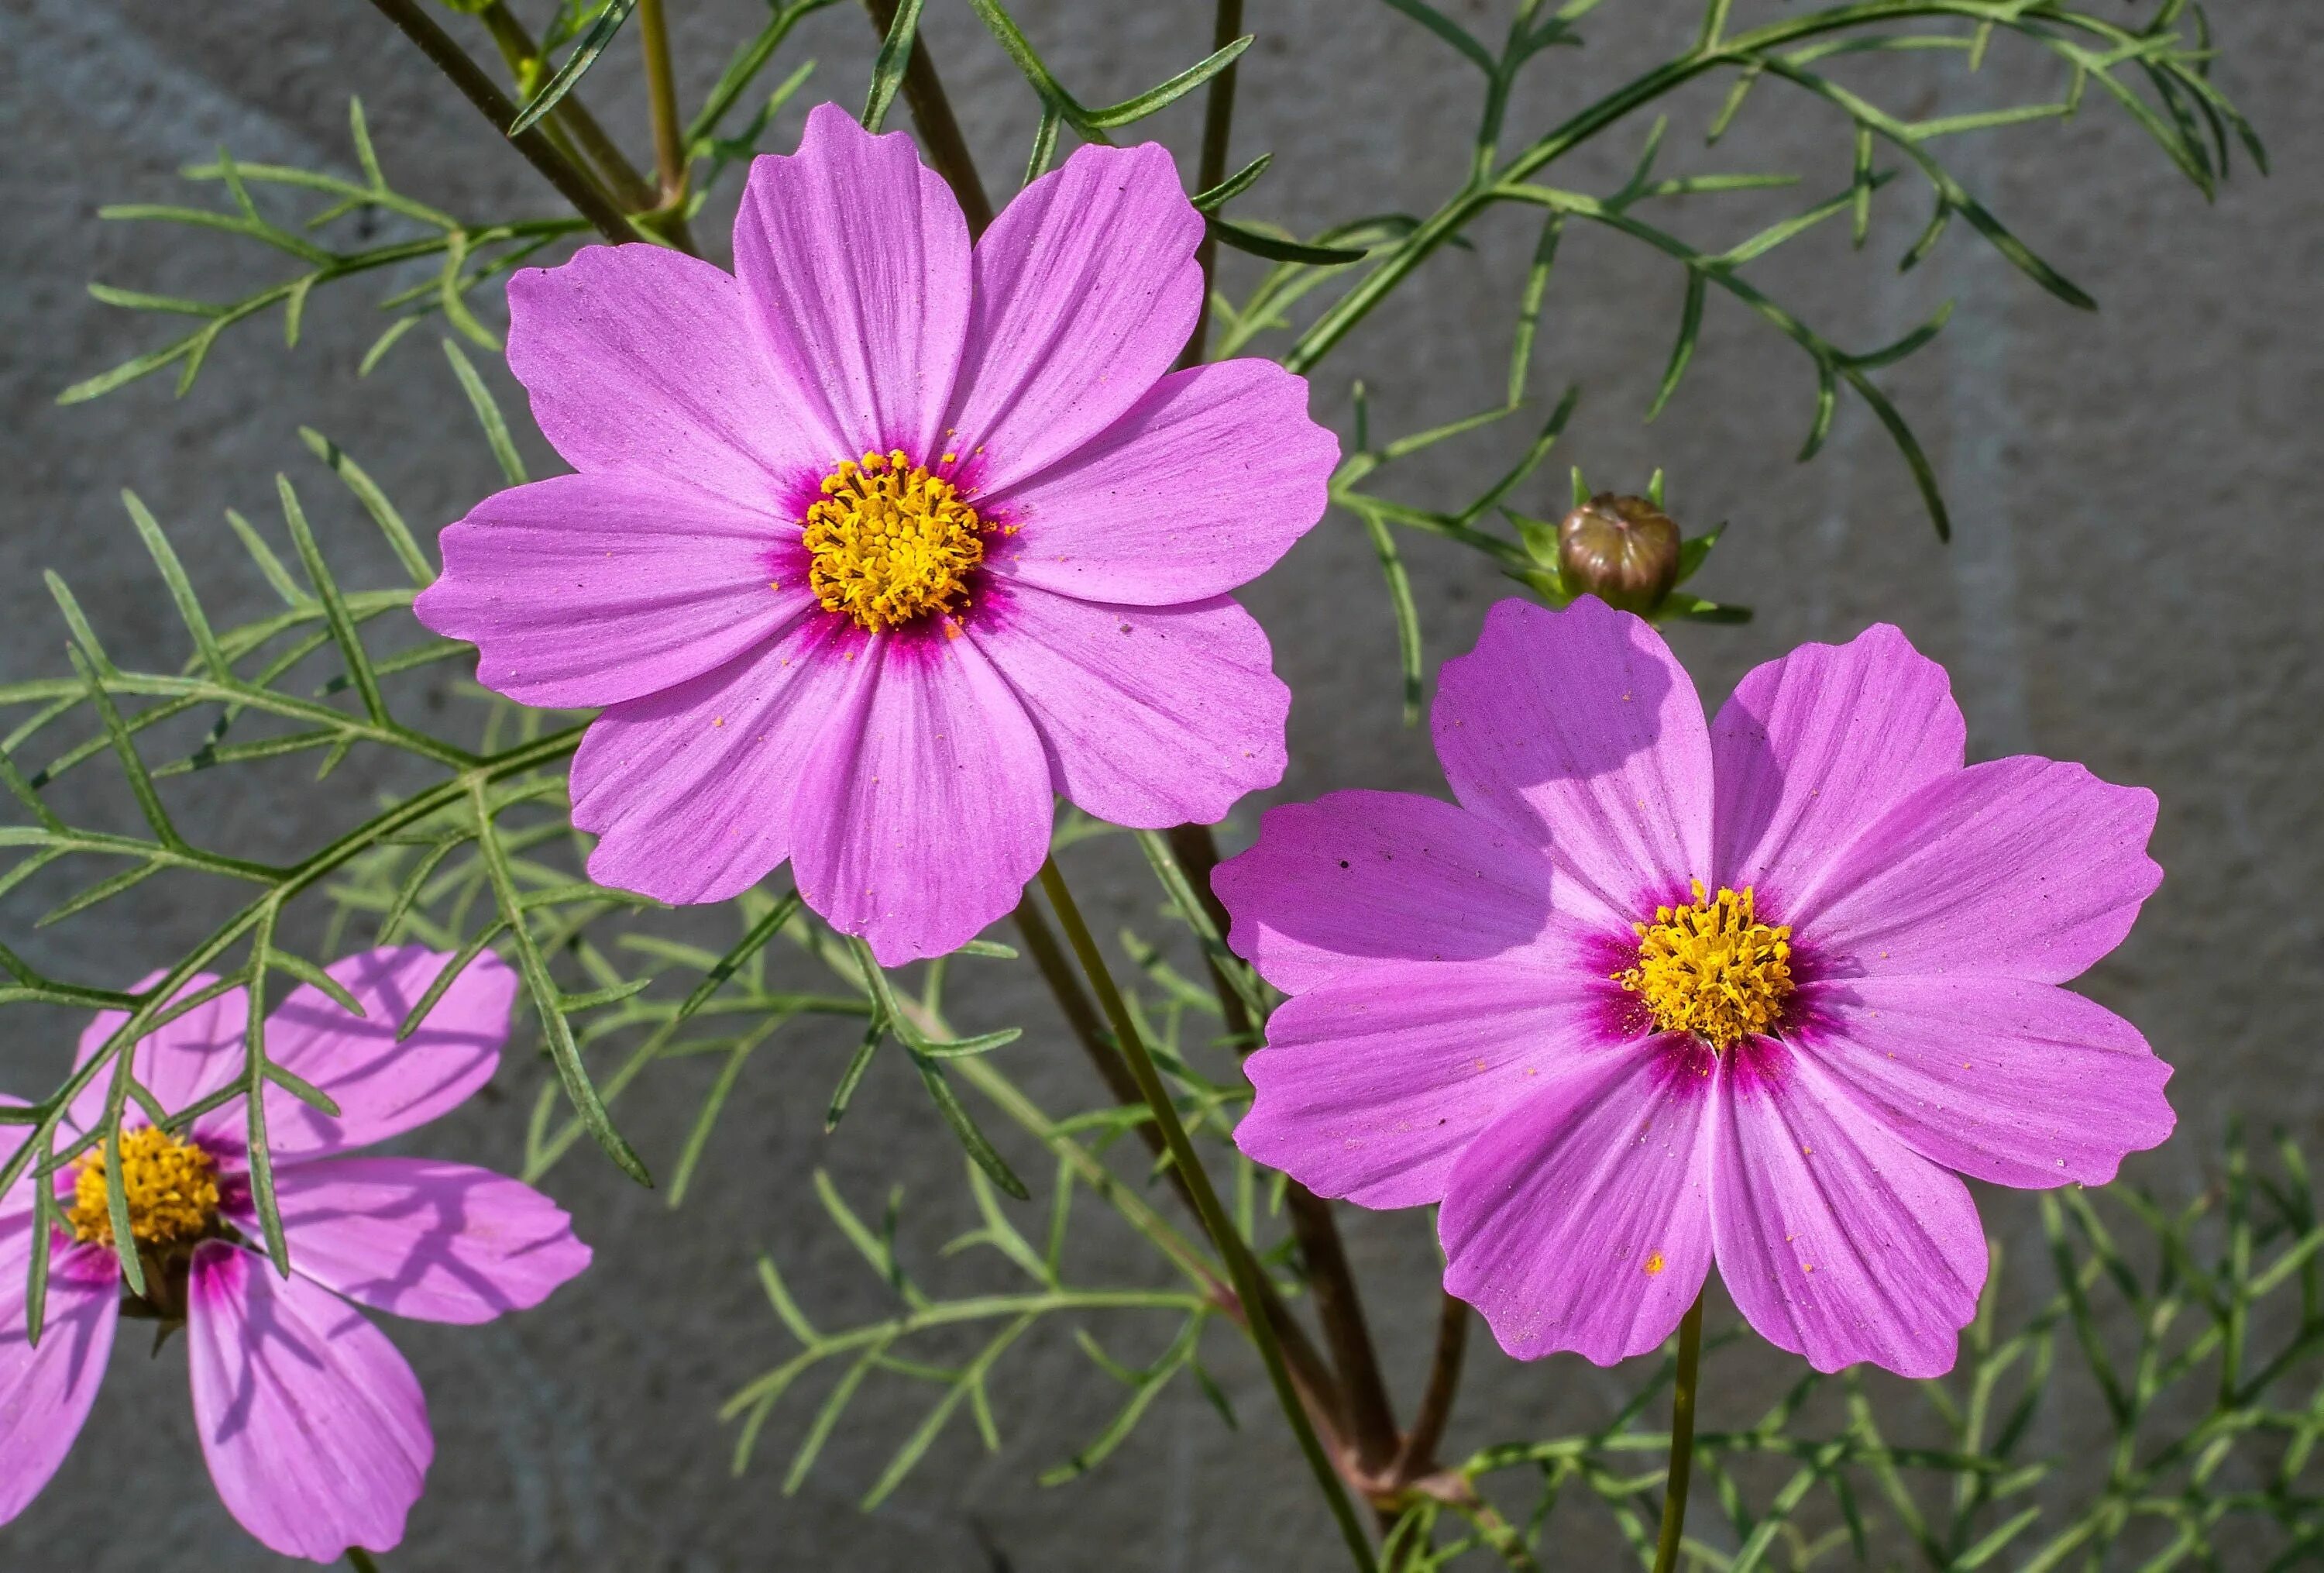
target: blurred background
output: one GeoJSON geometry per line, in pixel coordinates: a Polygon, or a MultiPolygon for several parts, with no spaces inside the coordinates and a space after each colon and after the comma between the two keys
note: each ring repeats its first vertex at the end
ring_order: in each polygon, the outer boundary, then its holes
{"type": "MultiPolygon", "coordinates": [[[[1554,517],[1574,462],[1597,487],[1639,490],[1656,466],[1690,533],[1725,520],[1728,536],[1692,589],[1757,611],[1748,627],[1680,626],[1672,638],[1711,704],[1757,662],[1888,620],[1950,669],[1977,757],[2038,751],[2158,791],[2163,886],[2128,942],[2080,985],[2135,1021],[2176,1068],[2181,1135],[2128,1171],[2177,1195],[2210,1179],[2231,1116],[2314,1139],[2324,1110],[2324,840],[2316,818],[2324,764],[2324,547],[2310,476],[2323,401],[2324,13],[2305,0],[2228,0],[2213,7],[2221,80],[2267,140],[2274,177],[2241,164],[2212,205],[2097,94],[2079,117],[1946,143],[1955,171],[2103,308],[2082,314],[2044,295],[1958,226],[1917,273],[1894,269],[1927,208],[1899,181],[1860,254],[1835,223],[1752,273],[1844,346],[1884,343],[1955,300],[1941,338],[1883,382],[1925,441],[1955,515],[1955,541],[1937,541],[1902,462],[1868,412],[1846,403],[1822,457],[1794,465],[1814,392],[1806,361],[1763,323],[1714,297],[1688,381],[1655,423],[1641,421],[1666,359],[1684,282],[1674,267],[1610,235],[1572,233],[1554,276],[1532,379],[1542,409],[1578,382],[1583,403],[1558,452],[1512,505],[1554,517]]],[[[890,1055],[834,1137],[821,1118],[853,1031],[804,1022],[752,1062],[683,1209],[630,1184],[583,1143],[546,1180],[598,1252],[596,1268],[540,1310],[479,1329],[393,1326],[429,1393],[438,1457],[394,1567],[592,1569],[1331,1569],[1342,1558],[1253,1365],[1219,1344],[1241,1433],[1180,1383],[1107,1466],[1065,1489],[1033,1480],[1101,1430],[1120,1397],[1056,1333],[1020,1348],[998,1387],[1003,1448],[987,1456],[960,1422],[898,1496],[867,1517],[853,1505],[927,1398],[871,1385],[799,1495],[778,1491],[812,1395],[780,1410],[752,1471],[732,1479],[723,1397],[790,1351],[752,1274],[764,1252],[830,1325],[879,1315],[884,1293],[828,1227],[809,1190],[819,1166],[862,1208],[905,1185],[907,1254],[920,1266],[967,1218],[956,1150],[890,1055]]],[[[214,154],[352,171],[346,99],[358,91],[396,186],[463,216],[554,214],[556,198],[376,13],[358,0],[0,0],[0,647],[8,680],[63,671],[63,638],[40,571],[62,571],[123,662],[175,662],[184,638],[115,496],[129,486],[167,523],[218,622],[258,615],[270,602],[220,515],[271,510],[275,470],[296,476],[345,578],[388,583],[369,525],[298,442],[302,422],[341,442],[428,533],[501,483],[425,327],[358,381],[389,278],[318,291],[294,352],[270,318],[228,334],[187,398],[159,376],[70,409],[59,391],[157,342],[170,325],[97,304],[86,282],[221,299],[246,293],[281,262],[227,239],[97,218],[103,202],[190,200],[175,170],[214,154]]],[[[1429,210],[1461,179],[1477,108],[1476,72],[1387,6],[1346,0],[1251,0],[1232,163],[1271,151],[1275,165],[1236,210],[1307,232],[1360,213],[1429,210]]],[[[98,1572],[276,1568],[219,1507],[201,1469],[177,1344],[149,1359],[132,1328],[77,1451],[40,1502],[0,1535],[0,1567],[98,1572]]],[[[1370,546],[1337,513],[1247,595],[1296,693],[1286,798],[1351,785],[1443,790],[1424,732],[1402,726],[1392,618],[1370,546]]],[[[1351,380],[1369,384],[1376,435],[1431,426],[1497,401],[1534,221],[1510,211],[1447,252],[1314,373],[1315,410],[1347,435],[1351,380]]],[[[1020,0],[1013,14],[1084,103],[1124,97],[1207,53],[1211,8],[1196,0],[1020,0]]],[[[32,932],[50,897],[20,889],[5,903],[7,942],[53,973],[122,984],[206,930],[206,910],[155,884],[73,924],[32,932]]],[[[1720,88],[1676,100],[1666,168],[1803,171],[1810,195],[1846,186],[1849,132],[1832,114],[1763,91],[1713,154],[1700,150],[1720,88]]],[[[1591,17],[1587,47],[1543,59],[1511,107],[1512,144],[1686,42],[1699,6],[1637,0],[1591,17]]],[[[990,190],[1013,190],[1035,121],[1021,79],[962,4],[930,0],[924,26],[990,190]]],[[[1569,1427],[1628,1386],[1574,1359],[1514,1367],[1479,1330],[1452,1450],[1569,1427]]],[[[1343,1219],[1401,1401],[1417,1392],[1434,1314],[1434,1246],[1419,1216],[1343,1219]]],[[[1024,1024],[1007,1069],[1053,1111],[1102,1100],[1027,967],[980,962],[957,976],[954,1009],[971,1025],[1024,1024]]],[[[180,816],[256,856],[318,844],[349,803],[305,797],[300,767],[189,788],[180,816]]],[[[1507,583],[1485,560],[1442,541],[1406,539],[1431,670],[1466,647],[1507,583]]],[[[1999,45],[1981,73],[1924,60],[1862,75],[1900,115],[1963,112],[2045,96],[2045,70],[1999,45]]],[[[788,152],[810,102],[860,103],[876,37],[844,5],[808,20],[785,53],[819,65],[763,143],[788,152]]],[[[493,1090],[413,1144],[513,1169],[541,1066],[512,1052],[493,1090]]],[[[1379,489],[1429,507],[1465,501],[1523,448],[1524,416],[1403,465],[1379,489]]],[[[670,0],[679,77],[693,101],[766,13],[752,0],[670,0]]],[[[645,1078],[617,1112],[649,1161],[668,1165],[714,1069],[706,1063],[645,1078]]],[[[1163,929],[1133,848],[1101,843],[1076,856],[1097,929],[1163,929]]],[[[32,1092],[57,1075],[78,1023],[17,1013],[0,1086],[32,1092]]],[[[585,88],[600,118],[649,162],[633,42],[624,37],[585,88]]],[[[1622,127],[1561,169],[1560,185],[1610,191],[1636,156],[1645,125],[1622,127]]],[[[1689,209],[1674,226],[1712,244],[1738,240],[1800,195],[1689,209]]],[[[1612,1566],[1612,1531],[1577,1506],[1553,1537],[1552,1566],[1612,1566]]],[[[1140,128],[1169,142],[1192,185],[1200,96],[1140,128]]],[[[2006,1245],[2033,1239],[2031,1198],[1986,1192],[1987,1225],[2006,1245]]],[[[1085,1245],[1095,1268],[1141,1271],[1134,1243],[1094,1229],[1085,1245]]],[[[1766,1392],[1710,1392],[1705,1424],[1748,1420],[1766,1392]]],[[[1500,36],[1500,0],[1444,0],[1481,37],[1500,36]]],[[[695,228],[723,262],[733,180],[695,228]]],[[[537,474],[557,461],[520,421],[537,474]]],[[[1248,840],[1258,801],[1222,835],[1248,840]]],[[[519,393],[485,364],[513,417],[519,393]]]]}

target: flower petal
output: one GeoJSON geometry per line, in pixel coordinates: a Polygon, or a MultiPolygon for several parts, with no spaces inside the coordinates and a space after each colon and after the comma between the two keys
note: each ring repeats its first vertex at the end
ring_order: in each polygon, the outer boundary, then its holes
{"type": "Polygon", "coordinates": [[[1117,421],[1060,461],[1003,491],[979,497],[979,505],[1016,530],[988,551],[987,564],[1011,579],[1093,600],[1156,606],[1221,595],[1265,573],[1322,517],[1339,451],[1338,437],[1308,418],[1306,382],[1268,361],[1240,359],[1199,366],[1163,377],[1117,421]]]}
{"type": "Polygon", "coordinates": [[[825,469],[868,449],[902,449],[918,462],[933,456],[961,360],[972,295],[969,238],[959,208],[942,179],[923,166],[908,134],[872,136],[834,104],[812,109],[798,154],[760,157],[752,165],[733,236],[736,268],[762,351],[795,405],[792,418],[813,428],[825,469]]]}
{"type": "Polygon", "coordinates": [[[518,270],[508,281],[510,369],[529,392],[535,421],[556,450],[578,470],[647,475],[731,499],[742,510],[781,513],[802,482],[817,480],[835,460],[826,440],[798,419],[797,397],[767,362],[751,326],[744,291],[733,277],[711,264],[667,247],[633,244],[586,246],[560,267],[518,270]]]}
{"type": "Polygon", "coordinates": [[[996,219],[973,248],[974,300],[945,441],[963,454],[982,454],[969,472],[986,493],[998,492],[1066,455],[1109,426],[1153,386],[1184,348],[1199,310],[1204,283],[1194,254],[1204,234],[1204,221],[1186,199],[1167,148],[1149,143],[1125,149],[1092,144],[1078,149],[1064,165],[1028,184],[996,219]]]}
{"type": "Polygon", "coordinates": [[[121,1292],[119,1270],[108,1248],[57,1241],[51,1261],[42,1339],[36,1346],[29,1343],[25,1297],[33,1225],[28,1211],[0,1217],[0,1525],[16,1518],[53,1476],[81,1430],[106,1368],[116,1326],[121,1292]]]}
{"type": "Polygon", "coordinates": [[[247,1531],[279,1554],[332,1563],[351,1545],[383,1553],[401,1541],[409,1508],[418,1498],[434,1449],[423,1395],[408,1365],[389,1341],[352,1307],[303,1278],[279,1279],[260,1257],[222,1241],[210,1241],[195,1249],[189,1286],[189,1364],[195,1418],[206,1461],[223,1503],[247,1531]]]}
{"type": "Polygon", "coordinates": [[[1981,1180],[2023,1188],[2108,1184],[2126,1153],[2157,1147],[2172,1132],[2176,1118],[2163,1090],[2172,1073],[2133,1024],[2088,999],[2051,985],[2016,979],[1981,977],[1877,977],[1808,985],[1798,997],[1809,1027],[1803,1049],[1869,1113],[1924,1157],[1981,1180]]]}
{"type": "Polygon", "coordinates": [[[1264,811],[1256,844],[1217,867],[1212,884],[1233,920],[1228,943],[1276,986],[1294,995],[1333,977],[1364,972],[1381,961],[1459,961],[1493,958],[1547,967],[1582,960],[1592,930],[1628,939],[1626,927],[1574,884],[1557,880],[1541,850],[1457,805],[1409,793],[1342,790],[1309,803],[1285,804],[1264,811]],[[1569,892],[1582,904],[1579,913],[1558,910],[1569,892]]]}
{"type": "Polygon", "coordinates": [[[1330,980],[1277,1008],[1268,1023],[1268,1045],[1244,1061],[1257,1097],[1234,1133],[1238,1146],[1254,1161],[1288,1172],[1315,1193],[1383,1210],[1442,1200],[1448,1174],[1478,1132],[1553,1079],[1601,1065],[1604,1038],[1599,1023],[1621,996],[1612,983],[1482,961],[1442,963],[1385,962],[1330,980]]]}
{"type": "Polygon", "coordinates": [[[1710,1165],[1714,1087],[1708,1050],[1684,1039],[1658,1037],[1601,1050],[1584,1069],[1557,1079],[1488,1125],[1463,1154],[1446,1181],[1438,1229],[1448,1260],[1443,1289],[1481,1311],[1505,1352],[1524,1360],[1570,1349],[1603,1366],[1655,1348],[1669,1337],[1696,1297],[1711,1263],[1710,1165]]]}
{"type": "Polygon", "coordinates": [[[1285,769],[1285,726],[1291,694],[1274,672],[1266,633],[1240,606],[1226,597],[1170,607],[1103,606],[1025,587],[985,596],[969,622],[968,637],[1009,682],[1043,738],[1054,786],[1084,811],[1118,824],[1147,828],[1222,820],[1245,793],[1277,783],[1285,769]]]}
{"type": "Polygon", "coordinates": [[[1785,919],[1829,976],[1971,972],[2061,983],[2081,973],[2122,941],[2163,873],[2144,851],[2157,812],[2152,791],[2107,784],[2078,764],[2021,755],[1975,765],[1932,782],[1894,806],[1825,867],[1785,919]]]}
{"type": "MultiPolygon", "coordinates": [[[[278,1161],[326,1154],[372,1144],[438,1118],[459,1105],[492,1078],[507,1032],[518,978],[498,957],[484,953],[461,971],[413,1035],[399,1043],[397,1029],[451,958],[447,954],[408,945],[345,957],[324,969],[364,1007],[364,1016],[356,1017],[309,984],[292,990],[267,1019],[266,1049],[272,1061],[330,1096],[341,1109],[337,1118],[326,1115],[280,1087],[270,1086],[264,1095],[269,1145],[278,1161]]],[[[244,1115],[239,1104],[228,1106],[196,1124],[196,1135],[242,1135],[244,1115]]]]}
{"type": "MultiPolygon", "coordinates": [[[[165,1111],[175,1113],[230,1083],[244,1066],[247,992],[238,988],[167,1022],[142,1040],[134,1051],[133,1073],[165,1111]]],[[[74,1098],[68,1110],[68,1118],[83,1133],[99,1125],[109,1092],[109,1077],[101,1073],[74,1098]]],[[[76,1068],[86,1065],[128,1019],[128,1012],[108,1010],[97,1013],[81,1034],[75,1059],[76,1068]]],[[[191,976],[172,998],[181,998],[217,983],[217,975],[199,973],[191,976]]],[[[166,974],[156,970],[141,978],[128,992],[141,994],[155,986],[166,974]]],[[[142,1108],[133,1102],[124,1113],[124,1123],[132,1126],[150,1124],[142,1108]]]]}
{"type": "Polygon", "coordinates": [[[1473,652],[1444,662],[1433,716],[1434,745],[1454,793],[1463,806],[1547,850],[1556,868],[1581,882],[1611,911],[1648,915],[1658,902],[1687,900],[1689,880],[1709,875],[1712,780],[1708,733],[1692,681],[1657,634],[1642,620],[1586,596],[1561,612],[1511,599],[1492,607],[1473,652]]]}
{"type": "Polygon", "coordinates": [[[1987,1272],[1987,1249],[1974,1203],[1960,1180],[1908,1148],[1839,1090],[1812,1059],[1766,1040],[1749,1040],[1724,1057],[1712,1195],[1718,1260],[1723,1281],[1748,1320],[1761,1336],[1828,1373],[1867,1360],[1906,1377],[1938,1376],[1955,1362],[1957,1331],[1972,1319],[1987,1272]]]}
{"type": "Polygon", "coordinates": [[[601,837],[587,865],[594,881],[678,904],[727,901],[758,882],[789,856],[791,806],[807,758],[836,714],[863,699],[858,680],[868,643],[842,618],[812,615],[758,651],[662,694],[609,709],[589,727],[572,770],[573,823],[601,837]]]}
{"type": "MultiPolygon", "coordinates": [[[[276,1176],[276,1194],[294,1271],[364,1306],[418,1319],[460,1324],[484,1323],[508,1311],[530,1309],[587,1266],[593,1254],[573,1234],[569,1217],[547,1196],[519,1181],[472,1165],[427,1159],[367,1156],[287,1164],[276,1176]]],[[[257,1214],[246,1206],[234,1221],[251,1237],[257,1235],[257,1214]]]]}
{"type": "Polygon", "coordinates": [[[1719,883],[1738,890],[1756,886],[1760,911],[1782,911],[1784,893],[1797,891],[1886,809],[1916,789],[1963,766],[1965,726],[1943,669],[1918,652],[1897,628],[1879,624],[1844,645],[1806,643],[1747,674],[1713,721],[1710,734],[1715,766],[1714,861],[1719,883]]]}
{"type": "Polygon", "coordinates": [[[446,572],[416,600],[413,612],[432,631],[479,645],[478,682],[526,704],[566,708],[614,704],[659,691],[694,678],[759,645],[816,606],[805,572],[795,568],[797,525],[681,483],[650,475],[566,475],[496,493],[441,532],[446,572]]]}
{"type": "Polygon", "coordinates": [[[840,931],[864,937],[882,967],[949,952],[1011,909],[1047,854],[1052,816],[1049,770],[1038,734],[1003,680],[969,639],[930,634],[875,639],[859,664],[864,697],[837,717],[817,743],[796,787],[791,818],[793,873],[806,902],[840,931]]]}

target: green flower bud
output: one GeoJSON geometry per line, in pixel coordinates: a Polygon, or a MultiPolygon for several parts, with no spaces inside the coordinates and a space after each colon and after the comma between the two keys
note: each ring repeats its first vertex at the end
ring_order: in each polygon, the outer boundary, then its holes
{"type": "Polygon", "coordinates": [[[1648,500],[1637,496],[1598,494],[1566,515],[1557,528],[1557,564],[1565,591],[1571,595],[1591,594],[1619,609],[1645,615],[1658,606],[1675,583],[1680,572],[1682,540],[1678,524],[1648,500]]]}

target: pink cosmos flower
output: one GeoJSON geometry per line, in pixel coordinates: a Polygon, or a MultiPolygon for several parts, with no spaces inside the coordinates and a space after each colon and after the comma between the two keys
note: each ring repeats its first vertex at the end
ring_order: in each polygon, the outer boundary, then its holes
{"type": "MultiPolygon", "coordinates": [[[[30,1175],[0,1198],[0,1524],[17,1516],[52,1476],[85,1421],[123,1312],[185,1327],[193,1406],[205,1459],[223,1503],[248,1531],[276,1552],[330,1563],[353,1545],[381,1552],[397,1545],[433,1454],[424,1400],[410,1366],[355,1305],[430,1321],[476,1324],[538,1303],[590,1262],[562,1209],[532,1188],[482,1169],[432,1159],[346,1155],[447,1113],[491,1078],[506,1033],[516,979],[495,958],[480,957],[453,983],[418,1032],[399,1045],[394,1031],[449,958],[416,947],[351,956],[327,969],[364,1008],[359,1020],[310,985],[293,990],[266,1022],[269,1057],[337,1101],[334,1119],[273,1086],[263,1096],[277,1199],[294,1272],[286,1280],[266,1260],[249,1186],[243,1103],[234,1100],[173,1133],[153,1126],[133,1104],[121,1135],[123,1177],[148,1293],[126,1301],[107,1211],[101,1148],[56,1176],[63,1226],[53,1231],[43,1332],[37,1347],[28,1341],[24,1299],[35,1217],[30,1175]]],[[[177,1111],[230,1084],[242,1069],[248,995],[240,990],[196,1007],[139,1042],[134,1073],[165,1110],[177,1111]]],[[[106,1078],[100,1076],[69,1111],[82,1131],[102,1118],[106,1078]]],[[[106,1011],[82,1034],[84,1062],[127,1018],[106,1011]]],[[[24,1139],[23,1127],[0,1126],[0,1159],[24,1139]]]]}
{"type": "Polygon", "coordinates": [[[1305,382],[1268,363],[1237,360],[1168,374],[1194,322],[1204,282],[1194,254],[1204,230],[1162,147],[1085,147],[1021,192],[972,249],[957,203],[901,133],[874,137],[828,104],[811,113],[798,154],[755,162],[734,231],[735,273],[650,245],[586,248],[561,267],[512,277],[509,358],[545,435],[578,472],[498,493],[442,533],[446,572],[416,608],[429,628],[480,645],[479,682],[530,705],[603,708],[572,767],[574,822],[598,834],[591,876],[674,903],[727,900],[788,859],[805,900],[889,964],[952,950],[1010,908],[1047,853],[1054,791],[1102,819],[1145,828],[1221,818],[1241,794],[1280,779],[1287,700],[1261,628],[1225,593],[1269,568],[1322,514],[1337,440],[1306,418],[1305,382]]]}
{"type": "Polygon", "coordinates": [[[2156,800],[2066,763],[2024,756],[1963,767],[1964,727],[1942,671],[1886,625],[1840,646],[1808,644],[1749,673],[1709,726],[1685,671],[1646,623],[1585,597],[1560,613],[1510,600],[1493,608],[1475,652],[1443,667],[1433,736],[1456,801],[1352,791],[1267,813],[1257,846],[1216,871],[1236,949],[1290,995],[1248,1067],[1258,1097],[1236,1134],[1243,1151],[1324,1194],[1381,1208],[1438,1203],[1448,1291],[1480,1308],[1507,1351],[1523,1359],[1572,1349],[1602,1365],[1660,1346],[1698,1294],[1714,1258],[1737,1305],[1763,1337],[1828,1372],[1864,1360],[1916,1377],[1948,1370],[1986,1277],[1987,1249],[1963,1174],[2018,1188],[2108,1181],[2126,1153],[2158,1145],[2173,1128],[2163,1065],[2131,1024],[2061,986],[2120,942],[2161,874],[2145,854],[2156,800]]]}

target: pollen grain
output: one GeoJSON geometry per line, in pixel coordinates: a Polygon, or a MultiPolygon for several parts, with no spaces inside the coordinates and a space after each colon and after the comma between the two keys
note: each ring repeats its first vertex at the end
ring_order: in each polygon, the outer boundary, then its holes
{"type": "Polygon", "coordinates": [[[820,495],[807,509],[803,542],[810,555],[809,585],[825,610],[845,615],[865,632],[893,630],[934,615],[954,623],[969,604],[969,578],[982,561],[990,531],[952,480],[911,462],[901,449],[841,462],[820,484],[820,495]]]}
{"type": "MultiPolygon", "coordinates": [[[[196,1143],[150,1125],[120,1132],[122,1178],[133,1237],[142,1246],[167,1246],[201,1238],[216,1226],[221,1204],[215,1159],[196,1143]]],[[[66,1221],[80,1242],[110,1245],[115,1239],[108,1203],[105,1147],[100,1145],[80,1162],[66,1221]]]]}
{"type": "Polygon", "coordinates": [[[1692,884],[1693,902],[1681,907],[1659,906],[1652,921],[1634,924],[1639,942],[1635,962],[1614,977],[1624,988],[1639,996],[1658,1031],[1690,1033],[1719,1050],[1776,1028],[1793,988],[1789,926],[1770,926],[1757,921],[1753,889],[1721,889],[1710,897],[1699,879],[1692,884]]]}

